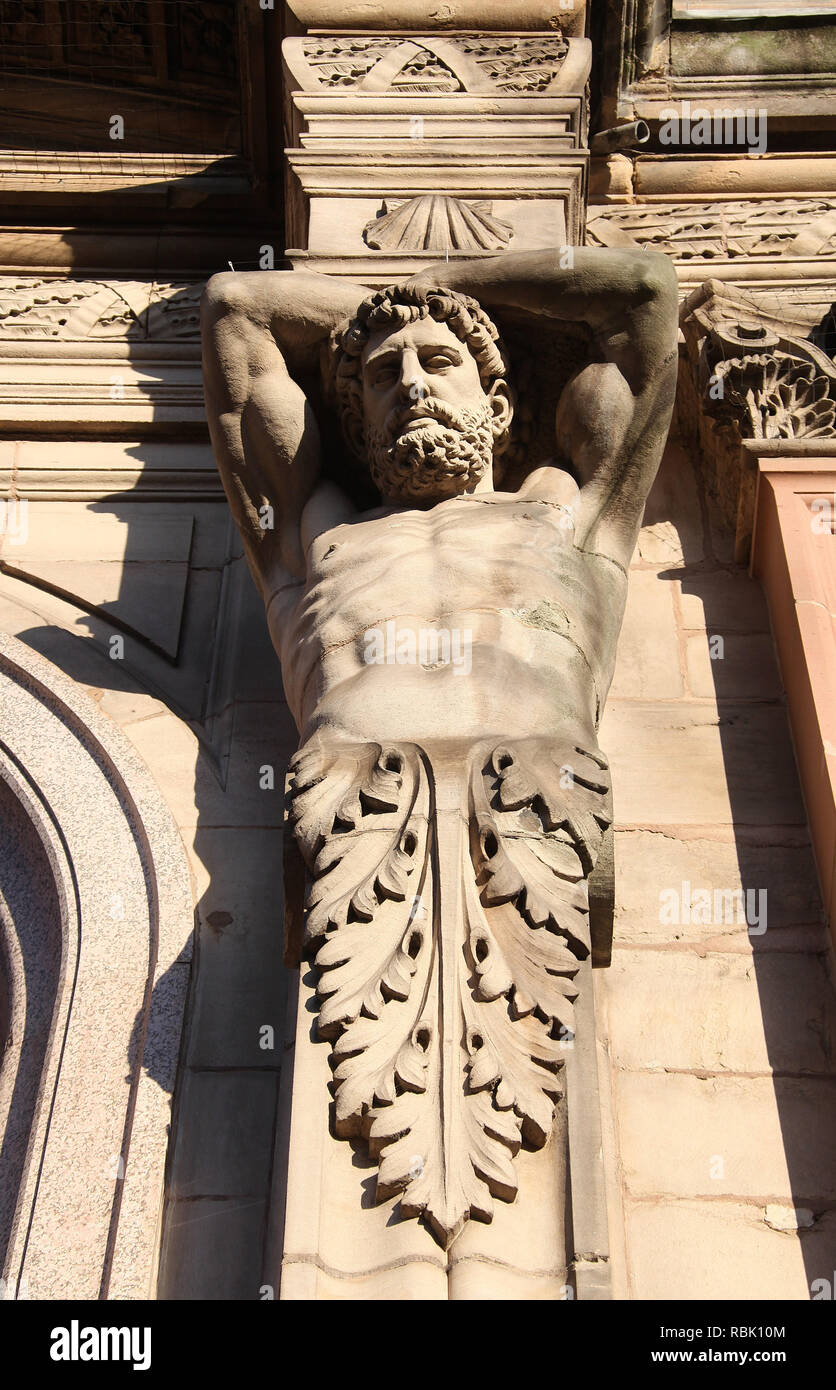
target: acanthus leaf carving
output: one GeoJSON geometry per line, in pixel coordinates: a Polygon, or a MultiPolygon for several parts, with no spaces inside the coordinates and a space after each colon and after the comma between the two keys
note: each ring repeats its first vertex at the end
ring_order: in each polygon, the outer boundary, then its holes
{"type": "Polygon", "coordinates": [[[611,820],[606,762],[599,754],[572,747],[558,752],[542,739],[466,751],[451,771],[443,756],[410,746],[306,744],[291,767],[289,817],[310,877],[304,933],[318,972],[319,1034],[333,1045],[336,1135],[365,1138],[378,1165],[377,1201],[400,1194],[403,1217],[423,1215],[438,1240],[447,1247],[470,1217],[490,1221],[493,1198],[512,1201],[518,1187],[513,1160],[522,1143],[541,1148],[551,1133],[567,1042],[573,1037],[577,973],[589,954],[587,882],[604,830],[611,820]],[[462,782],[462,812],[442,823],[436,802],[439,780],[452,775],[462,782]]]}
{"type": "Polygon", "coordinates": [[[742,439],[779,439],[832,437],[836,431],[836,367],[823,350],[809,340],[788,336],[776,315],[753,298],[717,281],[708,281],[687,299],[682,311],[682,326],[702,409],[722,426],[733,426],[742,439]]]}
{"type": "Polygon", "coordinates": [[[776,439],[832,437],[836,426],[836,400],[831,393],[835,380],[818,372],[813,364],[777,350],[772,356],[767,354],[730,359],[717,363],[714,369],[715,380],[724,384],[723,398],[714,411],[719,418],[734,418],[743,437],[755,439],[776,439]]]}
{"type": "Polygon", "coordinates": [[[407,998],[419,928],[413,929],[408,905],[404,907],[408,882],[426,844],[427,807],[420,765],[414,755],[373,745],[342,746],[330,751],[318,745],[303,748],[295,761],[291,820],[298,845],[311,871],[311,886],[306,899],[305,946],[317,948],[317,963],[322,973],[318,993],[324,1001],[317,1028],[321,1037],[330,1037],[362,1014],[377,1019],[387,996],[407,998]],[[374,921],[376,931],[371,937],[364,927],[374,921]],[[392,911],[382,912],[385,904],[392,904],[392,911]]]}

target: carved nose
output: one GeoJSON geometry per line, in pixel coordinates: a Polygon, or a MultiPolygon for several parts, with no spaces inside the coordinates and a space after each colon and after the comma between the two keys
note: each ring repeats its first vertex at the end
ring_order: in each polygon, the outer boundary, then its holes
{"type": "Polygon", "coordinates": [[[398,385],[399,394],[402,399],[414,402],[417,399],[422,399],[424,395],[428,394],[428,389],[421,368],[417,353],[410,351],[403,354],[398,385]]]}
{"type": "Polygon", "coordinates": [[[403,371],[398,382],[399,396],[402,401],[408,402],[415,399],[418,394],[415,384],[418,379],[414,372],[407,372],[403,371]]]}

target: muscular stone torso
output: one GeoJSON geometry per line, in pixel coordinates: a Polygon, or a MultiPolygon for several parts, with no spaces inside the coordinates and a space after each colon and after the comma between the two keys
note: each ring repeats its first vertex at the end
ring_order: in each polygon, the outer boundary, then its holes
{"type": "Polygon", "coordinates": [[[324,532],[309,547],[307,581],[277,595],[269,609],[271,631],[281,658],[288,699],[304,739],[319,730],[351,738],[397,739],[408,729],[413,740],[448,737],[553,735],[593,739],[609,683],[626,590],[626,575],[612,560],[575,548],[572,512],[559,502],[521,494],[491,493],[448,499],[429,510],[367,515],[324,532]],[[391,619],[399,630],[446,629],[469,643],[469,672],[457,671],[454,665],[368,664],[368,634],[373,629],[383,632],[391,619]]]}

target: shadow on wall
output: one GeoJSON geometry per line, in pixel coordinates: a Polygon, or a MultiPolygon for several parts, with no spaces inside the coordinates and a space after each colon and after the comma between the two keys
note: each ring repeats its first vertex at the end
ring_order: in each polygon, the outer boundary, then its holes
{"type": "MultiPolygon", "coordinates": [[[[196,921],[189,999],[176,1091],[164,1218],[160,1297],[252,1300],[260,1297],[284,1028],[285,979],[282,958],[281,828],[285,768],[298,738],[283,697],[279,667],[267,634],[261,604],[245,566],[205,435],[157,426],[141,443],[125,444],[122,438],[78,445],[68,429],[68,443],[86,451],[85,467],[103,469],[128,465],[140,475],[133,486],[95,501],[29,502],[30,544],[6,548],[0,584],[0,624],[91,692],[104,712],[120,724],[150,769],[186,843],[195,887],[196,921]]],[[[184,923],[183,951],[156,983],[150,1018],[166,1016],[191,955],[190,924],[184,923]]],[[[171,1058],[146,1055],[147,1073],[168,1092],[172,1084],[171,1058]]],[[[196,296],[188,289],[171,312],[180,327],[195,315],[196,296]]],[[[166,370],[140,355],[135,365],[164,385],[166,370]]],[[[132,1056],[141,1041],[135,1026],[129,1049],[132,1056]]]]}
{"type": "MultiPolygon", "coordinates": [[[[761,587],[732,559],[733,537],[724,533],[709,504],[702,500],[706,554],[685,556],[686,568],[659,572],[659,580],[681,580],[682,661],[691,696],[716,700],[719,732],[743,900],[717,899],[717,878],[679,886],[682,903],[690,892],[692,922],[706,909],[709,914],[699,932],[710,954],[712,945],[730,953],[717,957],[718,967],[729,972],[718,993],[718,1001],[740,1001],[741,1020],[729,1019],[728,1036],[748,1027],[751,1037],[738,1043],[749,1063],[729,1059],[729,1076],[743,1068],[750,1087],[770,1087],[778,1115],[790,1190],[783,1179],[777,1192],[769,1185],[781,1162],[759,1139],[751,1103],[741,1096],[741,1115],[753,1123],[746,1140],[753,1162],[748,1171],[735,1173],[736,1189],[754,1200],[767,1227],[799,1242],[810,1298],[836,1298],[836,1169],[833,1162],[836,1104],[836,1003],[830,966],[830,946],[792,748],[787,709],[761,587]],[[745,1016],[745,983],[754,970],[763,1029],[763,1046],[745,1016]],[[706,887],[711,891],[711,904],[695,895],[706,887]]],[[[730,1134],[725,1162],[736,1162],[735,1141],[730,1134]]]]}
{"type": "MultiPolygon", "coordinates": [[[[164,697],[159,669],[148,680],[149,653],[132,635],[124,635],[124,658],[112,661],[107,654],[114,628],[96,615],[77,617],[74,634],[52,623],[18,630],[16,635],[89,690],[137,746],[174,815],[187,848],[196,889],[195,933],[188,1006],[180,1060],[170,1152],[160,1297],[256,1299],[263,1280],[261,1267],[284,1025],[281,836],[284,773],[297,739],[279,688],[276,659],[268,642],[251,642],[242,616],[222,622],[215,612],[208,652],[216,642],[240,645],[235,679],[219,735],[206,704],[164,697]],[[246,700],[247,681],[253,692],[274,694],[274,700],[246,700]],[[263,767],[272,767],[272,790],[260,788],[263,767]]],[[[155,984],[148,1023],[149,1036],[166,1034],[152,1027],[171,1007],[192,942],[186,936],[180,956],[155,984]]],[[[171,1057],[145,1057],[146,1073],[171,1092],[171,1057]]],[[[132,504],[121,498],[111,509],[127,524],[126,560],[131,554],[132,504]]],[[[125,583],[139,585],[130,601],[142,603],[142,580],[127,562],[125,583]]],[[[140,1039],[138,1017],[126,1061],[126,1081],[140,1039]]],[[[241,602],[252,606],[254,623],[264,624],[255,590],[241,602]]],[[[209,692],[204,672],[191,670],[196,685],[209,692]]],[[[203,595],[186,595],[189,603],[208,605],[203,595]]]]}

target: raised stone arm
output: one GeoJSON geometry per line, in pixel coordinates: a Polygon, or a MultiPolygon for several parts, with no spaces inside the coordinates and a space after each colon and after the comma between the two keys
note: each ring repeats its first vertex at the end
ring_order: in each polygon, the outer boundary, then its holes
{"type": "Polygon", "coordinates": [[[509,308],[541,320],[543,316],[589,324],[601,360],[584,365],[569,381],[559,402],[556,424],[559,447],[571,461],[581,488],[576,543],[628,566],[648,493],[658,468],[669,425],[677,376],[677,279],[672,263],[660,253],[571,248],[571,257],[563,250],[528,252],[430,266],[409,282],[419,285],[438,284],[475,297],[486,310],[509,308]]]}
{"type": "Polygon", "coordinates": [[[247,557],[266,604],[281,585],[305,577],[301,514],[314,494],[331,487],[320,483],[320,445],[317,421],[297,379],[318,369],[320,347],[333,328],[352,314],[367,291],[365,287],[312,273],[280,271],[218,274],[208,282],[202,304],[204,386],[210,434],[228,499],[246,548],[247,557]]]}

